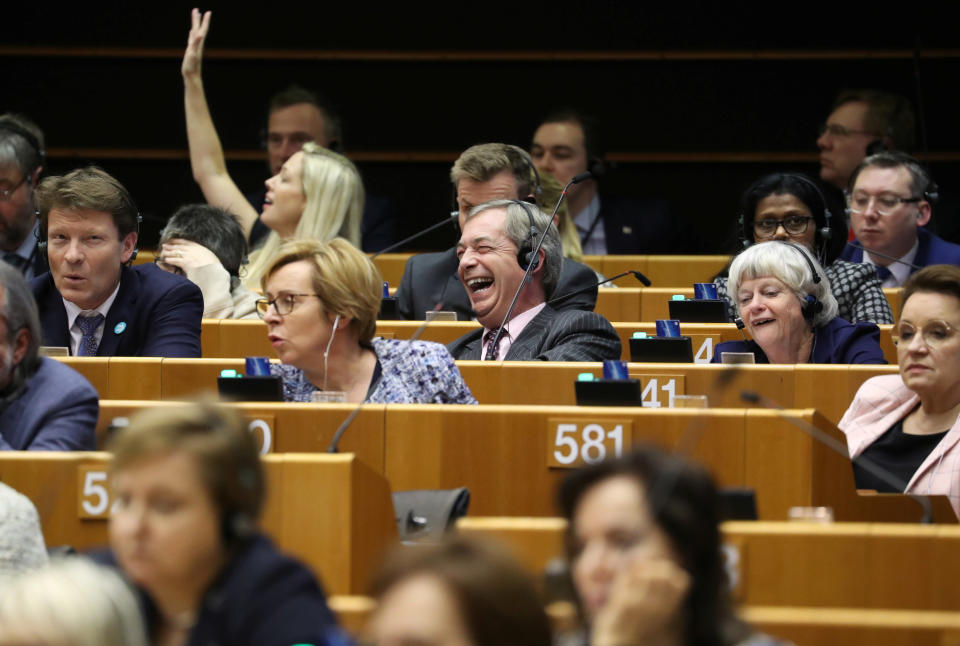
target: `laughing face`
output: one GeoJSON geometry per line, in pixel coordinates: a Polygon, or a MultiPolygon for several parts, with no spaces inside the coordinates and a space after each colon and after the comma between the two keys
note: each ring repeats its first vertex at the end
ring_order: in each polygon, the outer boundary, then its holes
{"type": "MultiPolygon", "coordinates": [[[[491,329],[500,325],[521,282],[524,272],[517,260],[517,246],[505,233],[506,208],[487,210],[466,221],[457,249],[459,264],[458,274],[465,287],[478,321],[486,328],[491,329]]],[[[514,312],[519,314],[530,307],[519,300],[514,312]]]]}
{"type": "Polygon", "coordinates": [[[802,315],[800,300],[783,282],[776,278],[768,276],[743,280],[739,286],[737,294],[738,311],[749,333],[768,356],[780,353],[772,352],[769,348],[793,348],[797,341],[809,334],[809,325],[802,315]]]}

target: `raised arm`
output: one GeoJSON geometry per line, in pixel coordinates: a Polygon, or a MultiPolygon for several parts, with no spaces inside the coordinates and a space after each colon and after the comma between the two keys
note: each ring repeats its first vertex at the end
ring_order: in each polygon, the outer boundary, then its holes
{"type": "Polygon", "coordinates": [[[227,172],[222,145],[217,134],[206,100],[201,74],[201,67],[204,44],[211,18],[211,11],[206,12],[201,16],[199,10],[193,9],[191,14],[192,24],[181,68],[184,85],[184,106],[192,172],[208,203],[226,210],[236,215],[247,239],[258,215],[255,209],[251,206],[227,172]]]}

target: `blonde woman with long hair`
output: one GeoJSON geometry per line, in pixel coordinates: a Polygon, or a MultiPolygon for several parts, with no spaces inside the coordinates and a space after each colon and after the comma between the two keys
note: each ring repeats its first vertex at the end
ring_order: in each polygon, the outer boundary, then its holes
{"type": "MultiPolygon", "coordinates": [[[[272,230],[263,246],[251,254],[244,280],[248,287],[257,287],[274,254],[283,241],[311,239],[326,241],[341,236],[359,248],[364,196],[362,181],[356,168],[346,157],[308,142],[284,163],[279,173],[266,181],[267,191],[264,212],[258,217],[272,230]]],[[[191,28],[181,70],[184,82],[185,111],[192,172],[208,203],[235,214],[247,240],[258,215],[227,172],[223,150],[207,104],[201,76],[201,66],[204,43],[209,28],[210,14],[193,10],[191,28]]],[[[184,262],[214,262],[202,246],[196,243],[177,240],[162,247],[159,260],[179,266],[184,262]]]]}

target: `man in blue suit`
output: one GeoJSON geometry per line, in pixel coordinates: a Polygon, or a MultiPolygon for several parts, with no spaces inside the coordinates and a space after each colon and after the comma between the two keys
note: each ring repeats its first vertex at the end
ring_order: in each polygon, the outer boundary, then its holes
{"type": "Polygon", "coordinates": [[[900,287],[911,273],[917,269],[934,264],[960,265],[960,246],[945,241],[923,228],[932,218],[932,204],[938,200],[938,189],[925,169],[912,157],[902,152],[881,152],[864,159],[852,173],[847,194],[847,205],[856,239],[854,243],[848,245],[841,256],[844,260],[874,264],[884,287],[900,287]]]}
{"type": "Polygon", "coordinates": [[[36,191],[36,201],[40,216],[40,230],[45,239],[50,271],[34,279],[31,286],[39,309],[44,345],[65,346],[76,356],[125,356],[200,357],[200,334],[203,300],[199,288],[184,277],[166,272],[151,264],[129,267],[135,256],[139,214],[128,192],[118,181],[99,168],[88,167],[75,170],[66,175],[45,178],[36,191]]]}
{"type": "Polygon", "coordinates": [[[36,306],[25,280],[15,268],[0,260],[0,450],[96,450],[95,429],[98,417],[98,394],[86,379],[59,361],[39,357],[40,328],[36,306]]]}

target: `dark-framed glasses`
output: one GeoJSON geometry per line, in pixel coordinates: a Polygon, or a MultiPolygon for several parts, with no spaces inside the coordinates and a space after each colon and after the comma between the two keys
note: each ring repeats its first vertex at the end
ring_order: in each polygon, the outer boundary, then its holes
{"type": "Polygon", "coordinates": [[[791,235],[799,235],[805,233],[810,223],[814,218],[810,216],[793,215],[785,217],[781,220],[775,219],[767,219],[755,220],[753,226],[755,235],[760,238],[769,238],[774,236],[781,225],[787,233],[791,235]]]}
{"type": "Polygon", "coordinates": [[[314,297],[319,298],[319,295],[310,293],[282,293],[273,299],[258,299],[255,303],[258,316],[262,319],[267,315],[270,306],[273,306],[279,316],[284,316],[290,314],[296,307],[299,303],[299,298],[314,297]]]}
{"type": "Polygon", "coordinates": [[[858,191],[851,194],[846,195],[847,207],[851,213],[861,214],[867,211],[870,205],[871,201],[874,201],[874,209],[882,216],[888,215],[898,208],[901,204],[908,203],[919,203],[924,198],[918,197],[912,197],[906,198],[891,194],[872,195],[861,191],[858,191]]]}
{"type": "Polygon", "coordinates": [[[945,321],[939,320],[931,320],[919,328],[908,322],[901,322],[892,329],[892,338],[895,345],[909,345],[918,334],[928,348],[937,348],[953,339],[957,333],[957,328],[945,321]]]}

